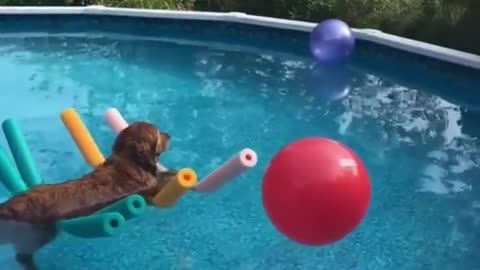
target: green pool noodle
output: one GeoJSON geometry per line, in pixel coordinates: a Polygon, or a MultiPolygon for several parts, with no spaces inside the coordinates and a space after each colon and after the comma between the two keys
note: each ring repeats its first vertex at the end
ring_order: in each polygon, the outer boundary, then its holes
{"type": "Polygon", "coordinates": [[[84,217],[82,217],[66,220],[61,221],[57,223],[57,226],[64,231],[72,235],[82,238],[98,238],[111,236],[118,232],[122,227],[125,224],[125,220],[121,214],[116,212],[109,212],[111,213],[96,214],[84,217]]]}
{"type": "Polygon", "coordinates": [[[12,164],[5,151],[0,147],[0,180],[10,193],[16,194],[24,192],[28,190],[27,186],[23,180],[16,167],[12,164]]]}
{"type": "Polygon", "coordinates": [[[22,131],[18,122],[12,119],[8,119],[3,122],[2,127],[4,132],[11,151],[20,174],[28,187],[32,187],[41,184],[42,180],[40,174],[37,169],[34,159],[30,151],[22,131]]]}
{"type": "Polygon", "coordinates": [[[101,214],[111,212],[115,212],[119,213],[127,220],[137,217],[141,215],[146,211],[147,205],[143,197],[139,195],[135,194],[127,197],[99,211],[94,214],[101,214]]]}

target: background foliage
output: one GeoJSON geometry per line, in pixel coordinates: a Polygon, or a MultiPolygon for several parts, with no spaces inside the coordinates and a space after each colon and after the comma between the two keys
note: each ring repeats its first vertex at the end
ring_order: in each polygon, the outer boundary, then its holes
{"type": "Polygon", "coordinates": [[[457,49],[480,54],[480,32],[475,27],[480,25],[480,0],[0,0],[0,5],[75,5],[98,4],[108,6],[119,7],[169,9],[187,9],[221,11],[238,11],[253,14],[318,22],[328,18],[339,18],[349,23],[352,27],[363,28],[374,28],[390,33],[457,49]]]}
{"type": "Polygon", "coordinates": [[[480,0],[265,0],[261,1],[255,0],[197,0],[196,9],[203,9],[227,11],[243,11],[248,13],[317,22],[329,18],[340,18],[354,27],[363,28],[375,28],[386,32],[471,52],[480,54],[480,31],[475,30],[474,25],[480,25],[480,0]]]}

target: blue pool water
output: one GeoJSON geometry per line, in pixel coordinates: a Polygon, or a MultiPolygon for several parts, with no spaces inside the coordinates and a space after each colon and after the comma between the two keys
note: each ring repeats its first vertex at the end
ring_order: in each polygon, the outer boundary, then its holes
{"type": "MultiPolygon", "coordinates": [[[[405,54],[362,41],[346,69],[331,74],[314,88],[308,83],[313,66],[307,47],[308,34],[220,23],[168,21],[126,18],[63,16],[42,17],[0,16],[0,120],[11,117],[19,119],[43,176],[49,182],[57,182],[80,176],[89,170],[60,121],[59,112],[73,105],[82,116],[104,153],[108,154],[113,136],[103,119],[105,109],[115,105],[129,121],[149,120],[173,136],[171,148],[161,161],[171,167],[193,167],[202,177],[238,150],[248,146],[256,150],[260,160],[257,167],[213,195],[188,194],[173,210],[150,209],[147,215],[131,222],[124,233],[107,239],[85,240],[63,236],[36,255],[40,269],[102,269],[156,270],[160,269],[317,270],[325,269],[372,270],[388,269],[419,270],[441,269],[463,270],[480,269],[480,189],[476,182],[480,178],[479,104],[473,92],[479,90],[480,73],[405,54]],[[373,188],[372,204],[365,220],[353,234],[335,245],[320,248],[304,247],[289,241],[279,234],[268,221],[261,204],[260,184],[267,162],[283,145],[305,136],[328,136],[349,145],[361,156],[370,171],[373,188]],[[345,83],[351,90],[347,97],[335,101],[326,101],[321,93],[336,88],[337,80],[345,83]]],[[[11,248],[0,246],[0,264],[3,269],[16,269],[11,248]]],[[[1,136],[1,146],[6,147],[5,140],[1,136]]],[[[4,198],[8,194],[2,189],[0,193],[4,198]]]]}

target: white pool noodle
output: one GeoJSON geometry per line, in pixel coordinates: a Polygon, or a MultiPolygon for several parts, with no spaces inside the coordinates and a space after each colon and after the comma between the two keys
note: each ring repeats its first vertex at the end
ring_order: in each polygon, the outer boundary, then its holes
{"type": "Polygon", "coordinates": [[[247,170],[255,166],[257,162],[257,157],[256,153],[252,150],[247,148],[248,149],[244,149],[234,156],[232,157],[222,165],[199,182],[198,182],[194,188],[195,191],[200,192],[212,192],[216,190],[222,186],[226,183],[232,180],[247,170]]]}
{"type": "MultiPolygon", "coordinates": [[[[118,134],[124,129],[128,127],[128,123],[126,121],[120,113],[116,108],[110,108],[106,110],[105,114],[105,118],[107,122],[113,131],[117,134],[118,134]]],[[[157,163],[157,170],[161,172],[168,171],[166,167],[159,163],[157,163]]]]}
{"type": "Polygon", "coordinates": [[[117,134],[118,134],[124,129],[128,127],[128,123],[126,121],[122,116],[119,111],[115,108],[110,108],[106,110],[105,114],[105,118],[107,122],[113,131],[117,134]]]}

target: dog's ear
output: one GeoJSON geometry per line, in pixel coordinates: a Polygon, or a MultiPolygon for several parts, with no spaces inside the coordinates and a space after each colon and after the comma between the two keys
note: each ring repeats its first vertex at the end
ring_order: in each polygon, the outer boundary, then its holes
{"type": "Polygon", "coordinates": [[[157,171],[157,166],[155,156],[155,145],[148,141],[142,141],[130,140],[128,139],[120,144],[118,154],[134,162],[140,166],[144,169],[150,172],[155,175],[157,171]]]}
{"type": "Polygon", "coordinates": [[[146,142],[137,142],[136,145],[136,152],[138,161],[143,164],[147,165],[150,172],[151,171],[155,172],[157,171],[156,162],[156,155],[155,151],[156,143],[149,142],[145,141],[146,142]]]}

